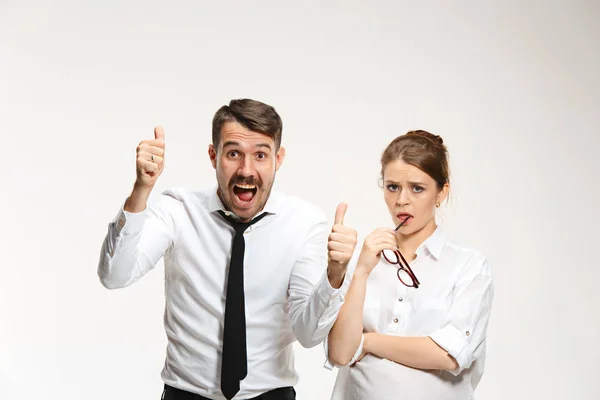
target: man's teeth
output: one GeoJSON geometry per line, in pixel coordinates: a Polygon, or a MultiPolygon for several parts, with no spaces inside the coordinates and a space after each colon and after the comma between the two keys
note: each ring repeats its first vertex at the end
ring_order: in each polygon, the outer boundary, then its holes
{"type": "Polygon", "coordinates": [[[254,185],[250,185],[236,184],[236,186],[242,189],[254,189],[257,187],[254,185]]]}

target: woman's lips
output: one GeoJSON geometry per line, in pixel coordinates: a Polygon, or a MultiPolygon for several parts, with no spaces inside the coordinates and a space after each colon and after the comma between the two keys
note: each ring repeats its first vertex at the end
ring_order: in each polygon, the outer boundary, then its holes
{"type": "Polygon", "coordinates": [[[400,220],[401,221],[399,224],[395,229],[396,231],[403,226],[409,223],[409,222],[412,217],[410,214],[398,214],[397,216],[400,220]]]}

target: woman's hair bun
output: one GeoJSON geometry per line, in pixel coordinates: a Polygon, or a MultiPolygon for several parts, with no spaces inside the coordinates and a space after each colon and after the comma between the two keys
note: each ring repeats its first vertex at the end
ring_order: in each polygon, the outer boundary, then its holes
{"type": "Polygon", "coordinates": [[[431,141],[432,141],[441,146],[444,144],[443,140],[440,135],[435,135],[429,132],[422,130],[413,130],[415,131],[410,131],[405,134],[408,136],[418,136],[423,137],[431,141]]]}

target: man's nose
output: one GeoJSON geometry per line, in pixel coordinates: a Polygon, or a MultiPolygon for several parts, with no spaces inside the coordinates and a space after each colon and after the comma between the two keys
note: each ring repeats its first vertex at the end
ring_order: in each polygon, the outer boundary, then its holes
{"type": "Polygon", "coordinates": [[[254,167],[252,159],[247,157],[244,157],[241,161],[239,166],[238,173],[240,175],[247,177],[253,175],[254,175],[254,167]]]}

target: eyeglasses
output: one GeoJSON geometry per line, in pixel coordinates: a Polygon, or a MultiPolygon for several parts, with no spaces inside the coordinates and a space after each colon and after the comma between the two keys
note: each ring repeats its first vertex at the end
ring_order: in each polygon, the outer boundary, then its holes
{"type": "MultiPolygon", "coordinates": [[[[408,287],[419,288],[420,283],[416,276],[403,256],[398,249],[393,251],[387,250],[383,250],[382,252],[383,256],[388,263],[398,265],[397,276],[401,283],[408,287]]],[[[396,232],[410,217],[408,217],[400,223],[395,229],[396,232]]]]}
{"type": "Polygon", "coordinates": [[[419,288],[420,283],[412,270],[409,265],[406,261],[403,256],[398,250],[394,250],[390,256],[390,251],[385,249],[382,253],[387,262],[398,265],[397,276],[401,283],[408,287],[419,288]],[[386,250],[389,253],[386,254],[386,250]]]}

